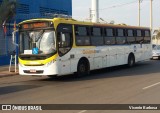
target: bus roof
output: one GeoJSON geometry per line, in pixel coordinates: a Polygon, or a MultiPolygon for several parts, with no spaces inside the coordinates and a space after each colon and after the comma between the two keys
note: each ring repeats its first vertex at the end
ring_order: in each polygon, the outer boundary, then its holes
{"type": "Polygon", "coordinates": [[[138,29],[149,29],[149,27],[143,27],[139,26],[141,27],[137,26],[133,26],[121,24],[114,24],[100,23],[95,23],[83,21],[79,21],[72,19],[57,18],[53,19],[56,21],[59,21],[59,23],[68,23],[82,25],[90,25],[102,27],[110,27],[123,28],[138,29]]]}
{"type": "Polygon", "coordinates": [[[90,22],[82,21],[75,20],[71,18],[56,18],[52,19],[42,18],[40,19],[32,19],[24,21],[23,21],[20,23],[18,24],[22,24],[31,22],[36,21],[36,22],[39,21],[51,21],[59,23],[57,24],[62,23],[74,24],[83,25],[91,25],[101,27],[110,27],[113,28],[111,27],[115,28],[114,27],[118,28],[122,28],[135,29],[148,29],[149,31],[149,27],[133,26],[121,24],[115,24],[101,23],[94,23],[90,22]]]}

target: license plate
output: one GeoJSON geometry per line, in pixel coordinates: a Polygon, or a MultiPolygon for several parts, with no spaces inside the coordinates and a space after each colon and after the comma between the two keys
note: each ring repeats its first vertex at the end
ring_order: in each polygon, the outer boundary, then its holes
{"type": "Polygon", "coordinates": [[[36,73],[36,70],[34,69],[30,69],[31,74],[32,73],[36,73]]]}

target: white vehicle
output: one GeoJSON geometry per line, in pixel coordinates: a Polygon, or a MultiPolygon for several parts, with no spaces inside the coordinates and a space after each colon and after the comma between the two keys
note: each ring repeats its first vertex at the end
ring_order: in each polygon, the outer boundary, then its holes
{"type": "Polygon", "coordinates": [[[54,75],[58,76],[70,74],[75,72],[79,75],[84,75],[89,74],[90,70],[100,69],[103,68],[115,66],[128,64],[128,66],[133,66],[137,62],[146,60],[152,58],[152,49],[150,32],[150,28],[121,25],[106,24],[86,22],[77,21],[72,19],[58,18],[52,19],[38,19],[28,20],[23,22],[19,24],[19,32],[20,36],[19,43],[19,74],[22,75],[54,75]]]}
{"type": "Polygon", "coordinates": [[[157,46],[154,46],[152,53],[152,57],[153,59],[156,58],[160,59],[160,45],[155,45],[157,46]]]}

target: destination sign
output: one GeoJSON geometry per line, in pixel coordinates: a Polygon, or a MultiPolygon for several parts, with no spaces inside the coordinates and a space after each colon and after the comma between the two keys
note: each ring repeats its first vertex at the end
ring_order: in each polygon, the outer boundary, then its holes
{"type": "Polygon", "coordinates": [[[34,23],[27,23],[22,25],[22,29],[26,29],[37,28],[42,28],[49,27],[49,23],[47,22],[38,22],[34,23]]]}

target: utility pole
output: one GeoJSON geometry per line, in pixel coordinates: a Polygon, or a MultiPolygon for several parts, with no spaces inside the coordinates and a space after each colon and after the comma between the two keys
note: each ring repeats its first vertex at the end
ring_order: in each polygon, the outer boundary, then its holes
{"type": "Polygon", "coordinates": [[[153,26],[153,14],[152,13],[153,9],[152,4],[153,0],[150,0],[150,29],[152,34],[153,26]]]}
{"type": "Polygon", "coordinates": [[[138,5],[139,5],[138,9],[139,8],[138,12],[139,10],[138,17],[138,24],[140,27],[140,4],[141,0],[139,0],[138,5]]]}
{"type": "Polygon", "coordinates": [[[89,20],[91,23],[92,19],[92,10],[93,9],[89,8],[89,20]]]}
{"type": "Polygon", "coordinates": [[[142,25],[141,24],[141,2],[144,0],[138,0],[138,26],[142,25]]]}
{"type": "Polygon", "coordinates": [[[99,0],[92,0],[92,10],[91,8],[92,16],[92,22],[99,22],[99,0]]]}

